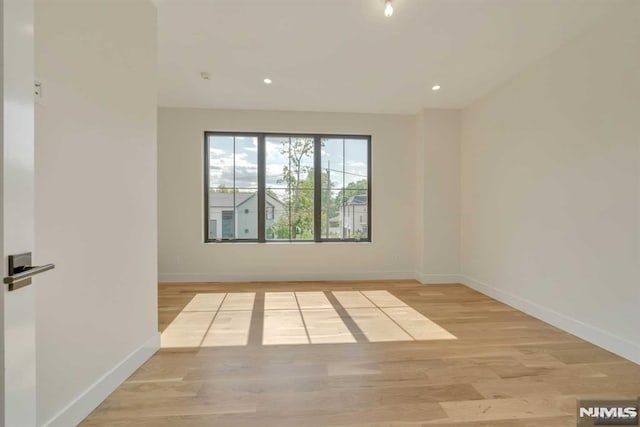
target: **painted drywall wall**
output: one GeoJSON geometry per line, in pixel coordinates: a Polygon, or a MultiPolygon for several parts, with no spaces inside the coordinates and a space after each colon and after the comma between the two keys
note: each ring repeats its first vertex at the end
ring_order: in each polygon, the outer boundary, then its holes
{"type": "Polygon", "coordinates": [[[416,176],[417,188],[416,201],[418,212],[416,248],[416,265],[417,271],[416,278],[423,283],[459,283],[460,252],[460,110],[426,109],[416,114],[416,176]]]}
{"type": "Polygon", "coordinates": [[[629,2],[588,32],[564,46],[465,110],[462,123],[462,271],[467,284],[635,361],[640,362],[640,176],[640,28],[640,2],[629,2]]]}
{"type": "Polygon", "coordinates": [[[46,285],[37,288],[37,425],[74,425],[150,354],[157,343],[157,206],[156,179],[157,164],[156,37],[156,10],[147,0],[121,1],[36,0],[36,76],[43,82],[43,105],[36,105],[36,251],[38,260],[55,263],[57,268],[48,275],[46,285]]]}
{"type": "Polygon", "coordinates": [[[278,112],[159,108],[159,264],[161,281],[280,280],[414,278],[414,257],[416,212],[415,200],[414,116],[323,113],[278,112]],[[372,243],[239,243],[229,244],[203,243],[203,134],[205,130],[219,131],[317,132],[321,133],[372,134],[372,243]]]}

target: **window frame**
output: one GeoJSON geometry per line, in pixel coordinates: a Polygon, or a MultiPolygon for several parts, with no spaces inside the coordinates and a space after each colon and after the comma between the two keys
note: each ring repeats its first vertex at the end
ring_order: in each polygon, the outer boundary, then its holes
{"type": "Polygon", "coordinates": [[[312,133],[225,131],[204,131],[204,171],[204,243],[273,243],[277,244],[316,243],[372,243],[372,135],[356,134],[334,134],[312,133]],[[313,138],[314,142],[313,158],[314,166],[314,206],[313,210],[314,224],[314,238],[310,240],[266,240],[265,218],[266,187],[266,155],[265,150],[267,137],[306,138],[313,138]],[[257,223],[258,231],[258,239],[237,239],[237,235],[232,239],[213,240],[209,238],[209,219],[210,208],[209,204],[210,188],[210,159],[209,136],[256,137],[258,141],[257,164],[258,174],[257,203],[258,219],[257,223]],[[367,238],[323,238],[321,233],[322,201],[322,159],[321,140],[330,138],[337,139],[359,139],[366,140],[367,148],[367,238]]]}

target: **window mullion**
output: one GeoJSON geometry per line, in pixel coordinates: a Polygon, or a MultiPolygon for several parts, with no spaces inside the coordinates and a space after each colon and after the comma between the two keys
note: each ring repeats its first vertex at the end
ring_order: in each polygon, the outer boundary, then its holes
{"type": "Polygon", "coordinates": [[[210,226],[209,222],[210,210],[209,204],[210,204],[209,198],[210,198],[210,169],[211,171],[210,161],[209,135],[205,131],[204,148],[204,209],[204,239],[205,243],[210,241],[210,226]]]}
{"type": "Polygon", "coordinates": [[[233,139],[233,190],[232,188],[233,196],[233,203],[232,207],[233,219],[233,240],[237,240],[237,211],[236,198],[237,194],[236,179],[236,137],[234,134],[233,139]]]}
{"type": "Polygon", "coordinates": [[[314,220],[314,242],[321,242],[321,216],[322,208],[321,201],[322,182],[321,159],[321,138],[315,135],[314,140],[314,212],[313,216],[314,220]]]}
{"type": "Polygon", "coordinates": [[[372,185],[371,181],[372,173],[372,168],[371,137],[368,137],[367,140],[367,237],[367,241],[371,242],[372,218],[372,190],[371,192],[372,185]]]}
{"type": "Polygon", "coordinates": [[[258,135],[258,210],[257,208],[258,216],[258,242],[266,242],[266,232],[265,228],[266,224],[265,212],[266,202],[266,162],[265,135],[263,134],[258,135]]]}

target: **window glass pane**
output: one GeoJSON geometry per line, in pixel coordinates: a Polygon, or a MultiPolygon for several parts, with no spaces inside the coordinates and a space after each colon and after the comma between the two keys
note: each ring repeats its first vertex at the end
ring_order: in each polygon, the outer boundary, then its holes
{"type": "Polygon", "coordinates": [[[323,174],[322,187],[325,188],[344,188],[344,176],[343,172],[344,164],[344,148],[343,139],[329,138],[323,138],[321,141],[322,145],[321,162],[323,174]]]}
{"type": "Polygon", "coordinates": [[[217,238],[217,220],[215,219],[209,219],[209,239],[212,240],[216,240],[217,238]]]}
{"type": "Polygon", "coordinates": [[[258,189],[258,155],[257,151],[258,137],[236,137],[235,146],[235,188],[247,188],[258,189]]]}
{"type": "Polygon", "coordinates": [[[265,138],[266,188],[287,188],[288,184],[285,179],[286,173],[289,167],[289,158],[288,154],[289,150],[289,137],[275,137],[269,136],[265,138]]]}
{"type": "Polygon", "coordinates": [[[233,239],[235,235],[234,226],[234,210],[224,210],[221,212],[222,224],[222,239],[233,239]]]}
{"type": "Polygon", "coordinates": [[[295,189],[291,191],[290,205],[291,217],[291,240],[314,240],[314,193],[313,189],[295,189]]]}
{"type": "Polygon", "coordinates": [[[235,217],[236,221],[235,226],[237,239],[257,239],[258,237],[257,229],[258,209],[258,197],[256,189],[238,189],[235,194],[236,212],[235,217]]]}
{"type": "Polygon", "coordinates": [[[343,220],[343,228],[344,238],[351,239],[366,239],[368,236],[368,199],[366,189],[362,189],[350,190],[348,189],[344,191],[343,220]]]}
{"type": "Polygon", "coordinates": [[[234,193],[232,189],[219,189],[211,188],[209,194],[209,239],[234,239],[233,215],[234,197],[234,193]],[[215,226],[215,230],[211,229],[215,226]]]}
{"type": "Polygon", "coordinates": [[[324,138],[322,142],[322,152],[321,163],[323,167],[322,183],[321,238],[348,239],[368,239],[368,169],[368,140],[364,138],[324,138]]]}
{"type": "Polygon", "coordinates": [[[266,190],[265,199],[265,234],[266,240],[289,240],[291,234],[290,230],[289,211],[287,202],[289,198],[289,189],[266,190]],[[273,218],[270,220],[270,212],[273,212],[273,218]]]}
{"type": "Polygon", "coordinates": [[[210,135],[208,139],[209,163],[209,231],[207,236],[210,240],[251,239],[258,239],[257,226],[258,153],[258,136],[236,136],[210,135]]]}
{"type": "Polygon", "coordinates": [[[209,158],[210,180],[210,188],[219,188],[224,189],[233,188],[234,184],[234,175],[233,171],[234,165],[234,138],[231,136],[209,136],[209,158]]]}
{"type": "Polygon", "coordinates": [[[367,171],[368,145],[367,140],[363,139],[345,139],[345,187],[349,187],[349,184],[364,180],[366,180],[368,175],[367,171]]]}
{"type": "Polygon", "coordinates": [[[287,178],[290,183],[290,188],[308,188],[308,183],[312,189],[313,187],[314,148],[314,138],[302,138],[292,137],[289,150],[289,169],[287,178]]]}
{"type": "Polygon", "coordinates": [[[343,222],[342,213],[342,204],[341,199],[342,195],[342,191],[336,190],[323,189],[321,196],[322,203],[321,214],[321,238],[326,239],[337,239],[342,238],[342,226],[343,222]]]}
{"type": "Polygon", "coordinates": [[[285,137],[269,136],[265,138],[266,164],[265,224],[265,239],[270,240],[313,240],[314,225],[314,174],[313,170],[314,160],[314,138],[302,137],[285,137]],[[273,210],[273,220],[269,217],[273,210]]]}

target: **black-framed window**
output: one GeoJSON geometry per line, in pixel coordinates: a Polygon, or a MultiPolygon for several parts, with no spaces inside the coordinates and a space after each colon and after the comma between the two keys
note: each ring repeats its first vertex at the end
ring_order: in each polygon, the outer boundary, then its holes
{"type": "Polygon", "coordinates": [[[371,137],[364,135],[343,135],[219,132],[205,132],[204,144],[205,158],[205,201],[204,242],[278,242],[371,241],[371,137]]]}

